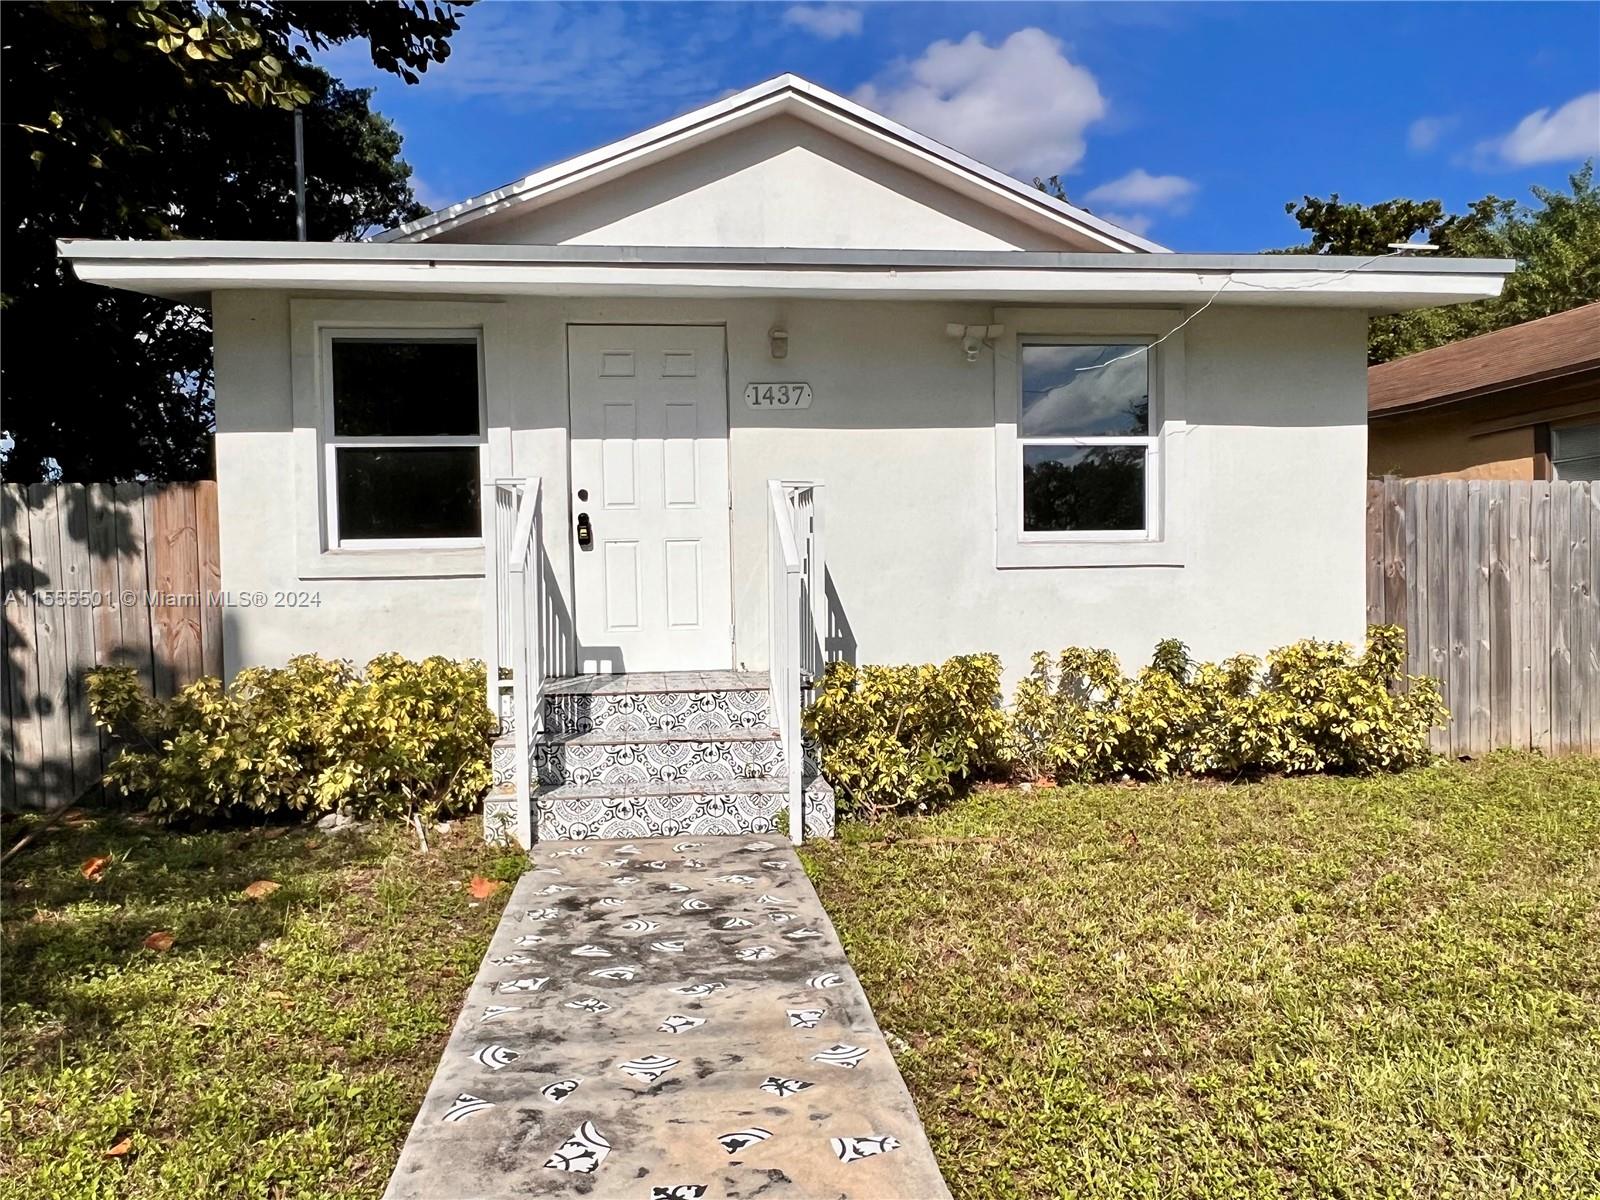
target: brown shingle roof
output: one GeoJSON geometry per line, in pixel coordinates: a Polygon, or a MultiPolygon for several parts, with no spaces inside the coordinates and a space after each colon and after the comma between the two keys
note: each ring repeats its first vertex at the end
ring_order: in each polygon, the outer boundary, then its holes
{"type": "Polygon", "coordinates": [[[1376,414],[1442,405],[1584,371],[1600,369],[1600,303],[1595,303],[1426,351],[1369,368],[1369,413],[1376,414]]]}

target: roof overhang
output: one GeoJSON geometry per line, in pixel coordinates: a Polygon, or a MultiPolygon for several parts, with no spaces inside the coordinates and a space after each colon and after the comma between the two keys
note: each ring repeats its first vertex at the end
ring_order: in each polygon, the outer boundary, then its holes
{"type": "Polygon", "coordinates": [[[794,116],[980,202],[1004,209],[1024,222],[1115,253],[1164,252],[1165,247],[1025,183],[798,76],[786,73],[610,144],[557,163],[504,186],[457,203],[375,236],[375,242],[424,242],[478,221],[493,220],[515,210],[534,209],[574,195],[774,116],[794,116]]]}
{"type": "Polygon", "coordinates": [[[247,289],[356,293],[654,297],[767,296],[901,300],[970,300],[1059,304],[1287,305],[1389,312],[1494,297],[1515,264],[1511,260],[1372,258],[1295,255],[1122,255],[1020,251],[813,250],[799,249],[185,241],[140,242],[64,239],[57,250],[84,281],[191,303],[206,303],[213,291],[247,289]]]}

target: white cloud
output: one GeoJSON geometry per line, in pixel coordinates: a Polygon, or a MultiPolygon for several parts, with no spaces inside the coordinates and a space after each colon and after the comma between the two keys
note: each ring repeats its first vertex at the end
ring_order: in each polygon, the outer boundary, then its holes
{"type": "Polygon", "coordinates": [[[1023,176],[1046,176],[1072,169],[1084,156],[1084,129],[1105,115],[1107,106],[1091,71],[1068,60],[1062,42],[1041,30],[1029,27],[1013,33],[997,46],[989,46],[977,32],[958,42],[943,40],[931,44],[917,60],[894,67],[887,77],[863,86],[854,95],[858,102],[1004,170],[1023,176]]]}
{"type": "MultiPolygon", "coordinates": [[[[500,3],[474,7],[451,42],[451,57],[425,72],[428,95],[447,101],[488,99],[512,110],[535,105],[626,113],[630,122],[619,133],[711,99],[726,79],[746,77],[752,45],[780,36],[773,22],[761,28],[746,20],[727,19],[711,20],[698,8],[659,4],[582,6],[500,3]]],[[[348,83],[395,88],[394,78],[372,67],[363,42],[352,42],[326,53],[318,59],[348,83]]]]}
{"type": "Polygon", "coordinates": [[[845,5],[793,5],[783,13],[783,23],[797,27],[825,40],[834,40],[841,37],[858,35],[862,32],[863,18],[862,10],[846,6],[845,5]]]}
{"type": "Polygon", "coordinates": [[[425,179],[413,172],[409,180],[415,198],[431,210],[437,210],[458,202],[464,198],[463,196],[453,196],[445,193],[434,187],[425,179]]]}
{"type": "Polygon", "coordinates": [[[1552,112],[1549,108],[1541,108],[1526,116],[1507,134],[1480,143],[1477,149],[1481,157],[1514,165],[1528,165],[1538,163],[1580,159],[1600,154],[1600,90],[1577,96],[1552,112]]]}
{"type": "Polygon", "coordinates": [[[1193,181],[1178,175],[1153,175],[1142,168],[1136,168],[1123,176],[1095,187],[1085,195],[1085,202],[1139,209],[1149,208],[1179,211],[1199,187],[1193,181]]]}
{"type": "Polygon", "coordinates": [[[1407,129],[1407,145],[1410,150],[1417,153],[1423,153],[1433,149],[1438,143],[1441,137],[1455,123],[1452,118],[1425,116],[1413,121],[1407,129]]]}
{"type": "Polygon", "coordinates": [[[1154,218],[1150,215],[1134,213],[1120,213],[1107,212],[1099,214],[1104,219],[1120,228],[1141,236],[1147,235],[1153,226],[1154,218]]]}

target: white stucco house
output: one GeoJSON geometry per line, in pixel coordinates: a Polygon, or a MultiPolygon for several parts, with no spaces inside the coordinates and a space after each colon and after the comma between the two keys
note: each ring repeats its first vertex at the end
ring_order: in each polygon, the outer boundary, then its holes
{"type": "Polygon", "coordinates": [[[1509,262],[1173,253],[801,79],[785,75],[361,243],[62,241],[60,251],[84,280],[210,305],[215,321],[217,462],[224,589],[315,597],[315,606],[231,608],[224,619],[229,670],[312,651],[359,660],[382,651],[486,657],[508,732],[490,815],[517,837],[766,829],[786,810],[791,834],[828,827],[827,792],[801,760],[796,729],[802,685],[824,656],[894,663],[995,650],[1014,679],[1034,650],[1093,643],[1140,662],[1159,637],[1179,636],[1205,657],[1260,650],[1302,637],[1362,637],[1367,317],[1496,295],[1509,262]]]}

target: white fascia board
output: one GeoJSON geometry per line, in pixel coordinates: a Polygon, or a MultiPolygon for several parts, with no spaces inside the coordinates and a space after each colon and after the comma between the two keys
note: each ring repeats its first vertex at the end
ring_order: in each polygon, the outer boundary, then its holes
{"type": "Polygon", "coordinates": [[[620,140],[557,163],[504,186],[470,198],[375,236],[374,243],[414,243],[503,211],[579,192],[647,164],[678,154],[713,137],[745,126],[770,115],[787,112],[837,133],[870,135],[868,142],[880,155],[890,148],[915,161],[919,173],[949,182],[959,180],[989,201],[1022,208],[1030,216],[1092,238],[1115,252],[1167,252],[1165,247],[1045,193],[796,75],[783,75],[620,140]]]}
{"type": "Polygon", "coordinates": [[[191,301],[217,290],[256,289],[381,293],[388,296],[448,294],[647,297],[785,297],[1104,304],[1153,303],[1335,307],[1387,312],[1488,298],[1500,294],[1503,272],[1404,273],[1235,270],[928,268],[651,265],[581,262],[522,264],[470,261],[180,261],[159,262],[91,257],[74,259],[74,270],[87,282],[191,301]]]}

